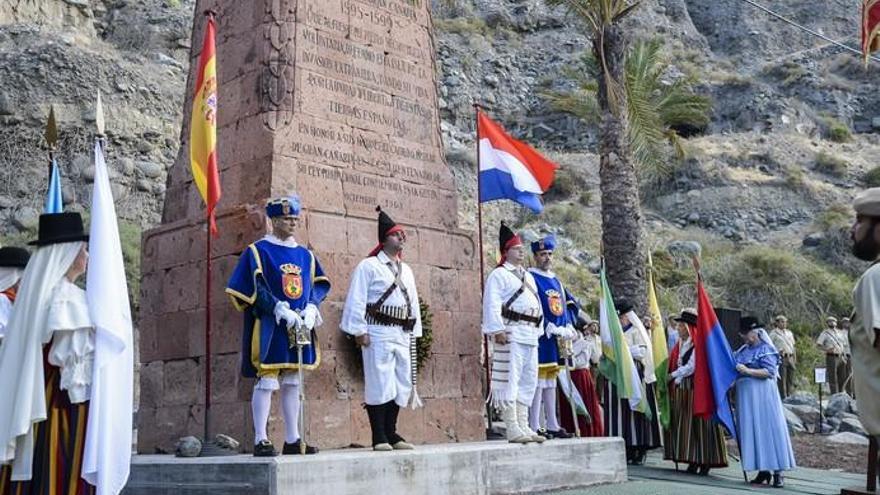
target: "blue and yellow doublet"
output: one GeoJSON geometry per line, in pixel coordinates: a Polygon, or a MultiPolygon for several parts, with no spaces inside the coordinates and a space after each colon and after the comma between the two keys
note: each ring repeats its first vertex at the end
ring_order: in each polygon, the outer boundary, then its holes
{"type": "MultiPolygon", "coordinates": [[[[290,347],[287,330],[284,323],[277,324],[274,314],[275,305],[280,301],[286,301],[292,310],[301,313],[309,303],[318,307],[330,292],[330,282],[313,253],[303,246],[292,247],[277,244],[266,239],[261,239],[247,247],[241,256],[226,289],[236,309],[243,312],[244,319],[241,372],[244,377],[276,377],[281,370],[296,370],[299,366],[296,347],[290,347]]],[[[320,363],[320,350],[315,332],[312,331],[312,344],[303,347],[303,369],[315,369],[320,363]]]]}
{"type": "MultiPolygon", "coordinates": [[[[577,303],[574,299],[564,288],[557,277],[549,277],[533,268],[530,272],[535,280],[544,315],[544,327],[551,323],[559,327],[574,326],[578,309],[577,303]]],[[[539,338],[538,342],[539,378],[544,379],[555,379],[559,369],[560,354],[556,335],[548,335],[544,332],[539,338]]]]}

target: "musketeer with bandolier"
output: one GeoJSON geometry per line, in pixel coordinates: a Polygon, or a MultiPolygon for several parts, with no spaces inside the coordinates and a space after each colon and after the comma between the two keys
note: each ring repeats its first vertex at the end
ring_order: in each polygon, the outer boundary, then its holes
{"type": "Polygon", "coordinates": [[[544,333],[542,325],[543,316],[542,307],[537,295],[537,288],[534,278],[523,266],[525,256],[521,239],[502,222],[500,230],[499,248],[502,255],[500,263],[490,274],[486,281],[483,302],[482,332],[490,338],[493,348],[490,393],[490,402],[500,413],[506,427],[508,441],[513,443],[542,442],[546,439],[531,429],[529,425],[529,409],[536,390],[538,378],[538,337],[544,333]]]}
{"type": "Polygon", "coordinates": [[[406,232],[378,207],[378,245],[354,270],[340,325],[342,331],[354,337],[362,352],[365,383],[365,404],[372,432],[372,446],[375,451],[408,450],[415,448],[397,433],[397,420],[400,408],[412,401],[414,408],[421,405],[414,387],[415,363],[413,352],[415,342],[422,334],[419,300],[412,269],[400,259],[406,240],[406,232]]]}

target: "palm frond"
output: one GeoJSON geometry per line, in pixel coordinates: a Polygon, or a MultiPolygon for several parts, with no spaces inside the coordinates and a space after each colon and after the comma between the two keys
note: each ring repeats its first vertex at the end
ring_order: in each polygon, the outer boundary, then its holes
{"type": "Polygon", "coordinates": [[[567,113],[589,124],[598,124],[601,113],[595,92],[582,89],[570,91],[546,91],[539,93],[551,106],[555,110],[567,113]]]}
{"type": "MultiPolygon", "coordinates": [[[[629,51],[626,63],[625,91],[628,100],[627,115],[628,120],[627,133],[632,156],[639,169],[641,179],[650,183],[667,176],[671,169],[670,151],[681,160],[686,156],[685,141],[674,129],[681,127],[701,128],[708,125],[712,102],[706,97],[693,93],[686,81],[678,81],[670,84],[662,79],[669,65],[663,59],[661,40],[636,43],[629,51]]],[[[593,55],[589,53],[581,57],[581,63],[563,72],[576,89],[568,91],[549,91],[542,94],[554,109],[568,113],[590,124],[597,123],[601,114],[596,97],[597,87],[596,79],[603,76],[593,55]]]]}

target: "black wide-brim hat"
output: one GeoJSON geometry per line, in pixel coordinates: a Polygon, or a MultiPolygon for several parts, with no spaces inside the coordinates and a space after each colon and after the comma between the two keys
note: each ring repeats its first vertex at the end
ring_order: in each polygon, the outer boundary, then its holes
{"type": "Polygon", "coordinates": [[[755,317],[751,316],[747,316],[740,319],[740,326],[739,333],[744,335],[750,332],[750,331],[761,327],[759,320],[755,317]]]}
{"type": "Polygon", "coordinates": [[[26,249],[18,247],[4,247],[0,249],[0,267],[17,267],[22,268],[26,267],[30,257],[29,253],[26,249]]]}
{"type": "Polygon", "coordinates": [[[633,305],[626,298],[620,298],[614,301],[614,306],[618,313],[618,315],[622,315],[627,313],[633,310],[633,305]]]}
{"type": "Polygon", "coordinates": [[[42,214],[39,219],[39,228],[38,239],[29,243],[31,245],[43,246],[53,244],[82,241],[88,242],[89,237],[84,230],[82,218],[80,214],[76,212],[66,212],[60,213],[42,214]]]}
{"type": "Polygon", "coordinates": [[[673,317],[674,321],[683,322],[696,327],[698,318],[696,314],[690,311],[685,310],[677,317],[673,317]]]}

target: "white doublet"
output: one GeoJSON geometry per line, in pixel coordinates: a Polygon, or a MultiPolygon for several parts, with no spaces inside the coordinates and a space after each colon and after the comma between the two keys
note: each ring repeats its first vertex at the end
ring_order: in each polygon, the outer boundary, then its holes
{"type": "MultiPolygon", "coordinates": [[[[376,255],[366,258],[359,263],[353,273],[340,325],[342,331],[354,336],[369,334],[370,344],[362,349],[365,383],[365,404],[378,405],[394,400],[401,408],[407,405],[413,388],[410,349],[410,339],[421,337],[422,331],[418,294],[413,273],[407,264],[400,262],[400,281],[406,289],[409,296],[411,312],[416,321],[412,332],[405,332],[400,326],[388,326],[368,323],[365,316],[367,305],[378,301],[395,279],[388,264],[391,260],[383,250],[376,255]]],[[[382,305],[406,307],[406,299],[398,286],[382,305]]]]}

